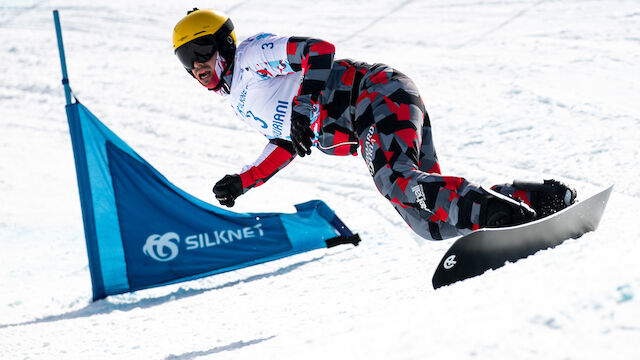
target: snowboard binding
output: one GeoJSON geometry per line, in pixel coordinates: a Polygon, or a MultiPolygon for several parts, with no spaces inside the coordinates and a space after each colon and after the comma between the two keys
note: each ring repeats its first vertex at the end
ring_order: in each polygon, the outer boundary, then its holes
{"type": "Polygon", "coordinates": [[[542,182],[514,181],[513,184],[495,185],[492,189],[502,194],[523,202],[529,205],[537,214],[536,218],[543,218],[563,209],[575,203],[577,193],[575,189],[557,180],[549,179],[542,182]]]}
{"type": "Polygon", "coordinates": [[[529,206],[525,202],[517,200],[491,189],[481,187],[477,190],[469,192],[460,199],[458,203],[460,208],[459,213],[460,220],[457,226],[460,228],[474,229],[481,228],[490,228],[505,227],[523,224],[536,219],[536,212],[529,206]]]}
{"type": "Polygon", "coordinates": [[[491,190],[482,189],[486,192],[483,197],[481,204],[479,218],[479,223],[480,227],[487,227],[492,228],[519,225],[536,219],[536,211],[523,202],[518,201],[491,190]]]}

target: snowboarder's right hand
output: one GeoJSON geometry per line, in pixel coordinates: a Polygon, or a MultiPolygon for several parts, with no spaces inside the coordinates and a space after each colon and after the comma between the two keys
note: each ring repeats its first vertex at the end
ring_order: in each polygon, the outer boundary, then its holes
{"type": "Polygon", "coordinates": [[[302,115],[294,111],[292,113],[290,135],[296,153],[301,157],[312,154],[311,153],[312,138],[315,136],[314,133],[310,128],[310,117],[302,115]]]}
{"type": "Polygon", "coordinates": [[[227,175],[217,182],[213,188],[213,191],[215,195],[217,200],[223,205],[230,207],[234,206],[235,202],[235,199],[243,193],[242,181],[239,175],[227,175]]]}

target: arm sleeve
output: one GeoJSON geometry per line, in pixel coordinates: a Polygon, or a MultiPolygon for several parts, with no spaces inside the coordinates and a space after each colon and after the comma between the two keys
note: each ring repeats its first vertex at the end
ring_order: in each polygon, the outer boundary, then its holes
{"type": "Polygon", "coordinates": [[[320,92],[324,87],[331,71],[335,54],[335,48],[333,44],[322,40],[312,38],[300,37],[292,37],[288,39],[287,48],[287,60],[293,71],[302,71],[303,77],[299,91],[293,102],[293,111],[306,116],[309,116],[314,103],[317,103],[320,92]]]}
{"type": "Polygon", "coordinates": [[[245,166],[239,175],[242,181],[243,193],[254,187],[261,185],[291,162],[295,156],[295,151],[291,142],[281,139],[271,139],[258,159],[251,165],[245,166]]]}

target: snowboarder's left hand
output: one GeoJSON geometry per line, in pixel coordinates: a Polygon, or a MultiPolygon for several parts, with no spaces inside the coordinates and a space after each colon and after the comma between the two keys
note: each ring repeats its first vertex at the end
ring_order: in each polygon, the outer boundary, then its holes
{"type": "Polygon", "coordinates": [[[234,206],[235,202],[235,199],[243,193],[242,181],[239,175],[227,175],[217,182],[213,188],[213,191],[215,195],[217,200],[223,205],[230,207],[234,206]]]}
{"type": "Polygon", "coordinates": [[[294,111],[292,112],[290,136],[296,153],[301,157],[312,154],[311,153],[312,138],[314,137],[314,132],[310,128],[310,117],[302,115],[294,111]]]}

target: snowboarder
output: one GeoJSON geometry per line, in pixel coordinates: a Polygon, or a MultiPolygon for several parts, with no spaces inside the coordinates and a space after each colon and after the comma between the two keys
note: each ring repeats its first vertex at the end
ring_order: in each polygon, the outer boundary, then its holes
{"type": "Polygon", "coordinates": [[[370,64],[348,59],[336,60],[334,45],[323,40],[305,37],[284,37],[263,33],[248,38],[236,46],[236,37],[233,24],[227,16],[217,11],[194,9],[178,22],[173,31],[173,45],[175,53],[189,74],[202,85],[222,96],[229,96],[234,111],[240,119],[267,137],[268,143],[256,161],[246,166],[237,174],[226,175],[214,185],[213,192],[222,205],[233,206],[237,197],[262,184],[296,157],[310,155],[313,146],[329,155],[356,155],[359,149],[378,189],[416,233],[427,239],[436,240],[461,235],[482,227],[498,227],[524,223],[560,210],[575,202],[576,191],[553,179],[538,183],[518,183],[499,185],[487,189],[461,178],[442,175],[432,139],[430,120],[416,86],[407,76],[385,64],[370,64]]]}

